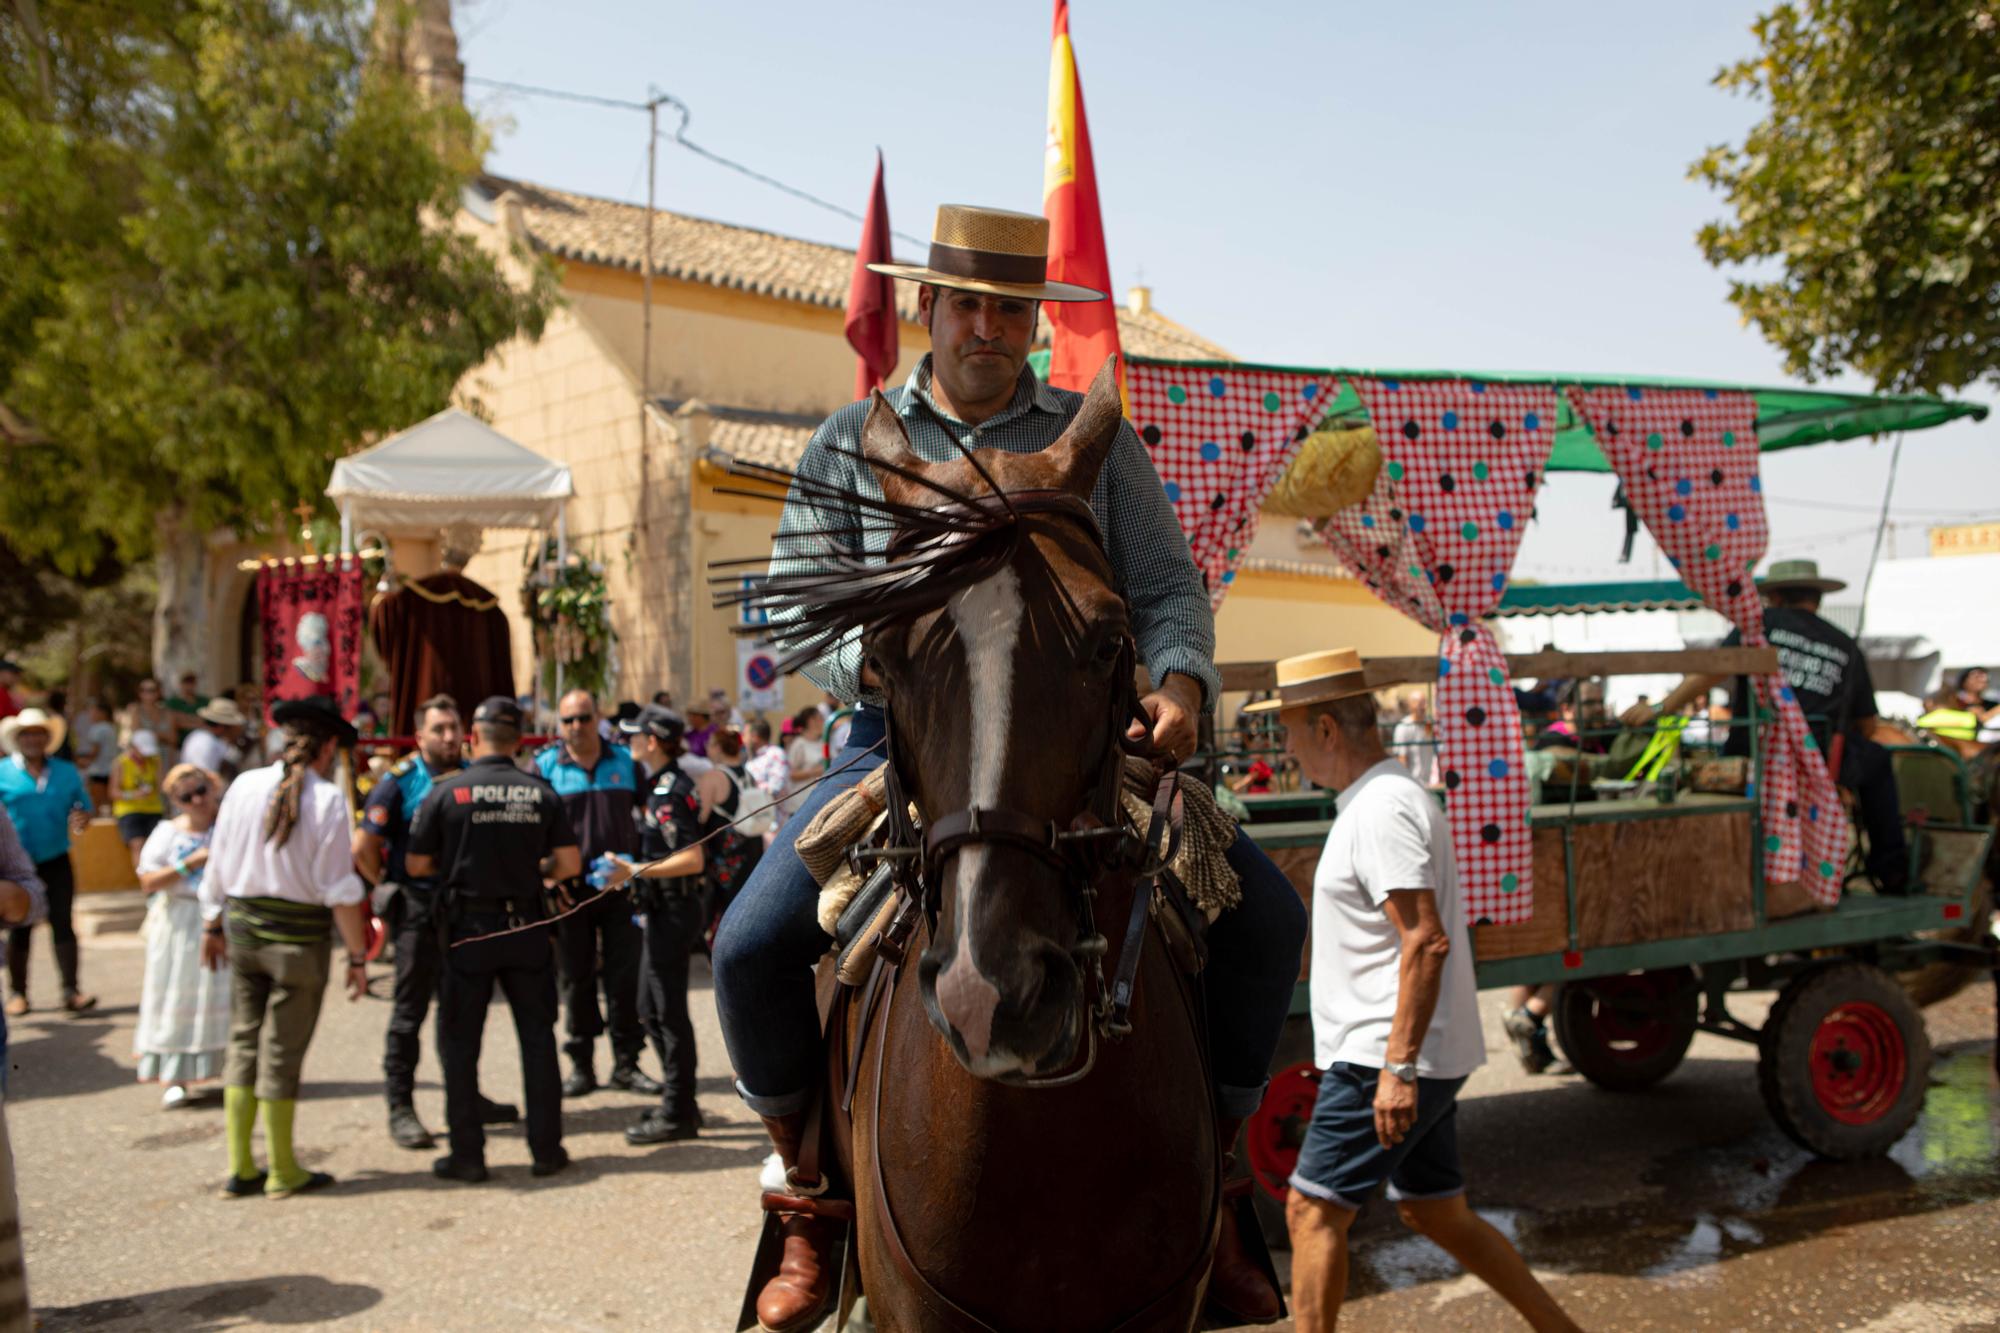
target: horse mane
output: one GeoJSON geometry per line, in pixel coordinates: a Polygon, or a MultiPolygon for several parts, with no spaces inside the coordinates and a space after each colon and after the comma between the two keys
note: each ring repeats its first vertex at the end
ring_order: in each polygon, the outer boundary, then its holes
{"type": "MultiPolygon", "coordinates": [[[[768,635],[782,653],[779,670],[788,673],[818,658],[847,635],[890,619],[912,618],[940,609],[959,591],[990,576],[1013,558],[1020,535],[1020,512],[974,452],[955,438],[953,442],[984,484],[984,492],[970,493],[951,488],[918,470],[838,445],[825,446],[837,455],[892,472],[939,497],[937,505],[915,505],[866,494],[852,486],[803,475],[798,470],[733,459],[724,464],[728,475],[787,487],[788,504],[802,502],[814,515],[813,526],[780,534],[793,548],[784,555],[714,562],[710,582],[715,605],[763,612],[768,624],[737,629],[738,633],[768,635]],[[889,521],[895,529],[885,554],[870,554],[864,545],[870,518],[889,521]]],[[[720,486],[717,493],[764,499],[766,491],[720,486]]]]}

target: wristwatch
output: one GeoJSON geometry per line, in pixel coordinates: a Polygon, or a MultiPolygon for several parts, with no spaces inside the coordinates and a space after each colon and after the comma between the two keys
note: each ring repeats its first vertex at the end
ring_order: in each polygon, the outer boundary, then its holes
{"type": "Polygon", "coordinates": [[[1418,1078],[1417,1065],[1413,1062],[1406,1063],[1385,1063],[1383,1070],[1405,1084],[1414,1084],[1418,1078]]]}

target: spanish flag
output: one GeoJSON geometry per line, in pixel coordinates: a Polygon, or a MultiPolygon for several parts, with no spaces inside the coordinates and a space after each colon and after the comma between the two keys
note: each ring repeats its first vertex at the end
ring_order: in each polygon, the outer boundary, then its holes
{"type": "MultiPolygon", "coordinates": [[[[1044,212],[1050,223],[1048,278],[1111,293],[1110,271],[1083,97],[1069,32],[1068,0],[1055,0],[1045,172],[1044,212]]],[[[1080,391],[1087,390],[1107,356],[1119,355],[1120,348],[1114,301],[1108,296],[1100,301],[1049,303],[1043,306],[1052,326],[1052,349],[1048,379],[1054,386],[1080,391]]],[[[1122,360],[1118,375],[1122,397],[1125,378],[1122,360]]]]}

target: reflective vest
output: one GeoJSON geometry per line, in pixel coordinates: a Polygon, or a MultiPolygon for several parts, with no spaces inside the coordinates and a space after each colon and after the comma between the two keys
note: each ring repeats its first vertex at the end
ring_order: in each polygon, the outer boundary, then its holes
{"type": "Polygon", "coordinates": [[[1943,738],[1971,742],[1976,740],[1979,727],[1978,717],[1970,711],[1956,708],[1939,708],[1928,712],[1917,720],[1916,726],[1943,738]]]}

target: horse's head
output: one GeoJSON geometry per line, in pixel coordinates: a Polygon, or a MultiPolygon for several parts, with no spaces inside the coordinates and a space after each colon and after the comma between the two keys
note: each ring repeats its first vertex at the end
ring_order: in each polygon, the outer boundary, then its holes
{"type": "Polygon", "coordinates": [[[942,490],[980,498],[981,521],[968,527],[964,556],[973,574],[942,603],[875,623],[862,644],[892,703],[903,782],[928,826],[942,833],[969,810],[997,814],[957,844],[933,848],[939,927],[918,965],[921,994],[932,1021],[969,1072],[989,1078],[1051,1073],[1072,1059],[1082,1027],[1083,978],[1076,961],[1079,889],[1060,856],[1034,842],[1051,828],[1068,829],[1090,806],[1117,748],[1132,689],[1129,621],[1086,503],[1122,420],[1116,386],[1107,365],[1066,434],[1038,455],[985,450],[936,465],[911,452],[897,416],[878,398],[863,430],[866,453],[891,503],[934,509],[942,490]],[[1011,506],[992,494],[989,482],[1013,498],[1011,506]]]}

